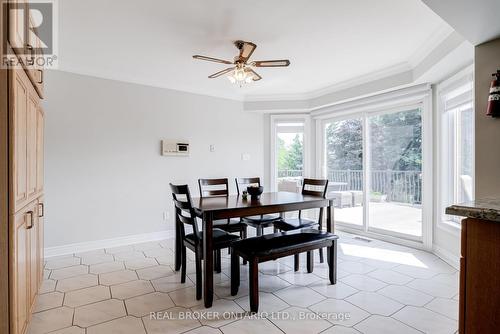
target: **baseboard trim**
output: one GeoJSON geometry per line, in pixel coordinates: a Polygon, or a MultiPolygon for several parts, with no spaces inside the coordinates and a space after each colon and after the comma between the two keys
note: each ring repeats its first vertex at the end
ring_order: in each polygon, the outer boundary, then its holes
{"type": "Polygon", "coordinates": [[[167,230],[150,233],[139,234],[122,237],[98,240],[86,242],[69,244],[66,245],[44,248],[45,258],[84,252],[106,248],[110,248],[152,241],[163,240],[169,238],[173,238],[175,235],[175,231],[171,230],[167,230]]]}
{"type": "Polygon", "coordinates": [[[456,269],[459,270],[460,266],[460,260],[459,256],[456,255],[451,252],[450,251],[438,246],[434,245],[433,249],[433,253],[447,263],[456,269]]]}

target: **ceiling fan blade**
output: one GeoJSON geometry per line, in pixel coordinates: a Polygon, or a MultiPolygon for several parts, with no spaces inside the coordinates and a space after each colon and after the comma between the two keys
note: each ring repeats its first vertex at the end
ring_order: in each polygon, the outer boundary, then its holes
{"type": "Polygon", "coordinates": [[[232,67],[230,68],[228,68],[215,73],[207,77],[210,78],[216,78],[232,71],[236,68],[232,67]]]}
{"type": "Polygon", "coordinates": [[[252,69],[248,69],[248,72],[252,73],[253,77],[253,79],[252,77],[253,81],[258,81],[262,79],[262,77],[253,70],[252,69]]]}
{"type": "Polygon", "coordinates": [[[265,60],[263,61],[255,61],[251,63],[252,66],[259,67],[286,67],[290,65],[290,61],[288,60],[265,60]]]}
{"type": "Polygon", "coordinates": [[[208,61],[225,64],[233,64],[233,62],[216,58],[206,56],[198,55],[193,55],[194,60],[195,59],[208,61]]]}
{"type": "Polygon", "coordinates": [[[250,58],[257,46],[254,43],[242,41],[238,41],[234,43],[236,44],[236,45],[239,49],[240,50],[239,59],[245,62],[250,58]]]}

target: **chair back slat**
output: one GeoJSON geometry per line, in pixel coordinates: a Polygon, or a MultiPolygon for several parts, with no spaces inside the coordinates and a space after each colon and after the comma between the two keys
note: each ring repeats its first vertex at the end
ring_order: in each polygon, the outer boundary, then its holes
{"type": "MultiPolygon", "coordinates": [[[[328,185],[328,179],[316,179],[304,178],[302,188],[302,195],[315,196],[319,196],[325,198],[327,193],[328,185]]],[[[318,220],[319,224],[322,220],[323,216],[323,208],[320,208],[318,220]]],[[[303,211],[299,211],[299,219],[301,216],[303,211]]]]}
{"type": "Polygon", "coordinates": [[[176,185],[170,184],[174,204],[176,213],[176,223],[178,227],[181,234],[181,238],[184,238],[185,232],[184,225],[189,225],[193,228],[193,233],[197,242],[201,242],[201,235],[198,227],[196,215],[193,208],[192,203],[191,197],[188,185],[176,185]]]}
{"type": "Polygon", "coordinates": [[[229,192],[228,179],[226,178],[221,178],[217,179],[199,179],[198,182],[199,185],[200,197],[223,196],[228,196],[229,192]]]}
{"type": "Polygon", "coordinates": [[[260,177],[251,177],[249,178],[235,178],[235,181],[238,195],[239,195],[249,186],[254,186],[252,185],[261,186],[260,177]]]}

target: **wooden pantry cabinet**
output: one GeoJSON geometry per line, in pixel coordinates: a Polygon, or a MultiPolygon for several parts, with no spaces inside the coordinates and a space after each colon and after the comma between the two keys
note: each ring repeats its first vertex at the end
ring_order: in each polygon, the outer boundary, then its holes
{"type": "MultiPolygon", "coordinates": [[[[7,26],[8,32],[1,37],[7,39],[7,47],[17,59],[10,64],[22,64],[22,66],[13,66],[1,73],[0,79],[7,98],[6,109],[6,117],[8,125],[6,140],[8,163],[8,197],[6,201],[8,208],[8,281],[9,319],[8,326],[10,334],[26,334],[40,286],[43,279],[44,265],[44,216],[45,212],[44,197],[44,126],[45,114],[40,102],[43,97],[43,69],[36,60],[39,55],[37,47],[41,42],[33,31],[33,21],[29,14],[29,2],[13,1],[21,10],[9,12],[7,26]]],[[[0,332],[5,333],[4,328],[0,332]]]]}

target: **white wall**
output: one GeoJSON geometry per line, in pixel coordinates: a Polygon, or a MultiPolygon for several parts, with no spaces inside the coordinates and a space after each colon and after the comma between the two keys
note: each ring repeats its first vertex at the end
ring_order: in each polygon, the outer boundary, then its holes
{"type": "Polygon", "coordinates": [[[168,183],[188,183],[193,193],[197,193],[196,179],[203,177],[264,176],[264,115],[244,112],[240,102],[84,76],[58,71],[49,71],[46,80],[46,97],[44,104],[46,115],[45,169],[47,214],[45,236],[46,247],[51,247],[173,229],[173,212],[168,183]],[[188,139],[191,145],[191,156],[187,158],[164,157],[160,155],[160,142],[161,138],[188,139]],[[250,153],[251,161],[242,161],[241,153],[250,153]],[[169,221],[162,220],[164,210],[170,213],[169,221]],[[214,144],[216,149],[214,153],[209,152],[209,144],[214,144]]]}

